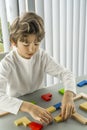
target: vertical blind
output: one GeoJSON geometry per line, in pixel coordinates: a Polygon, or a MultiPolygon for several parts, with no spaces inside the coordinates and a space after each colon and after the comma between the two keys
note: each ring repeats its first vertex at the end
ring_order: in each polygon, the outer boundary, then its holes
{"type": "MultiPolygon", "coordinates": [[[[45,36],[45,48],[50,55],[54,57],[57,62],[63,65],[68,68],[77,76],[83,75],[87,75],[87,50],[86,52],[87,44],[87,21],[87,0],[44,0],[42,3],[40,0],[36,0],[35,3],[35,11],[44,18],[45,28],[46,33],[45,36]],[[42,7],[41,9],[39,8],[42,7]]],[[[52,79],[51,77],[47,77],[47,84],[56,83],[57,81],[57,79],[52,79]]]]}
{"type": "MultiPolygon", "coordinates": [[[[45,28],[46,33],[45,36],[45,48],[50,55],[53,56],[56,61],[61,64],[70,69],[76,76],[87,75],[87,49],[86,51],[87,45],[87,22],[87,0],[44,0],[42,3],[40,0],[36,0],[35,3],[35,10],[38,14],[44,18],[45,28]]],[[[57,79],[52,79],[51,77],[47,77],[47,84],[56,83],[57,81],[57,79]]]]}
{"type": "MultiPolygon", "coordinates": [[[[87,75],[87,49],[86,51],[87,45],[87,4],[87,0],[41,0],[25,0],[25,2],[26,10],[24,7],[24,10],[28,11],[32,11],[37,13],[39,15],[44,19],[45,35],[45,37],[43,41],[42,42],[41,47],[46,50],[49,54],[49,55],[53,56],[56,61],[57,62],[63,65],[68,68],[77,76],[83,75],[87,75]]],[[[47,75],[46,80],[47,85],[49,85],[58,82],[58,79],[53,78],[47,75]]],[[[22,11],[22,7],[20,5],[22,1],[19,0],[19,8],[20,6],[22,11]]]]}

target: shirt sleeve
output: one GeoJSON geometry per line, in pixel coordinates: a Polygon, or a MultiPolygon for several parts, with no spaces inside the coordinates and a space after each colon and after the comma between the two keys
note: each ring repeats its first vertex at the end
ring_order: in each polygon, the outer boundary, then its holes
{"type": "Polygon", "coordinates": [[[67,90],[71,91],[76,94],[76,84],[75,77],[71,71],[63,66],[64,65],[57,64],[52,57],[50,57],[46,52],[45,54],[45,59],[44,57],[45,61],[45,72],[49,74],[50,75],[54,76],[60,79],[63,83],[65,90],[66,91],[67,90]]]}
{"type": "Polygon", "coordinates": [[[2,61],[1,63],[0,61],[0,108],[1,110],[15,114],[17,114],[21,105],[23,102],[23,101],[14,97],[9,97],[6,93],[6,89],[8,78],[7,80],[8,75],[10,72],[10,67],[7,63],[6,61],[2,61]]]}

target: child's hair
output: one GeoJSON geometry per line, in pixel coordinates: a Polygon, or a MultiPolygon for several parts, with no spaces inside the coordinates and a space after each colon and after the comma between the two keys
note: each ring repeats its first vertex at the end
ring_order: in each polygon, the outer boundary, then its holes
{"type": "Polygon", "coordinates": [[[16,18],[10,27],[10,41],[12,41],[16,43],[17,43],[18,39],[19,40],[23,42],[26,42],[26,39],[29,34],[33,34],[37,35],[38,41],[39,43],[44,37],[44,33],[45,35],[44,28],[44,23],[42,18],[36,14],[32,12],[28,12],[23,15],[24,16],[18,17],[16,18]]]}

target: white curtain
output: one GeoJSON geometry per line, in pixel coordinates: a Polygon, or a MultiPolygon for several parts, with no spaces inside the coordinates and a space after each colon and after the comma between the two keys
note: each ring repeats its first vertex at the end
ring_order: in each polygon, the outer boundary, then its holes
{"type": "MultiPolygon", "coordinates": [[[[45,43],[44,47],[50,55],[54,57],[58,63],[62,64],[66,67],[70,69],[76,76],[85,75],[87,75],[87,49],[86,51],[87,45],[87,22],[87,0],[42,0],[44,1],[39,0],[35,0],[35,10],[39,15],[43,17],[45,25],[45,32],[46,30],[44,45],[45,43]]],[[[58,82],[57,81],[57,79],[53,79],[52,77],[47,76],[47,85],[58,82]]]]}

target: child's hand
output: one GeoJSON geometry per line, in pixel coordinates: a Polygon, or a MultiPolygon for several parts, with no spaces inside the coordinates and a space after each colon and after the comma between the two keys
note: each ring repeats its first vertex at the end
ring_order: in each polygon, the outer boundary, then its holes
{"type": "Polygon", "coordinates": [[[63,120],[65,120],[70,117],[71,117],[72,113],[76,112],[75,111],[75,107],[73,99],[73,93],[69,91],[66,91],[64,94],[62,102],[61,115],[63,120]]]}
{"type": "Polygon", "coordinates": [[[23,103],[20,109],[21,111],[29,113],[35,120],[39,121],[43,124],[48,124],[52,122],[53,121],[53,117],[51,115],[47,110],[34,104],[27,102],[23,102],[23,103]]]}

